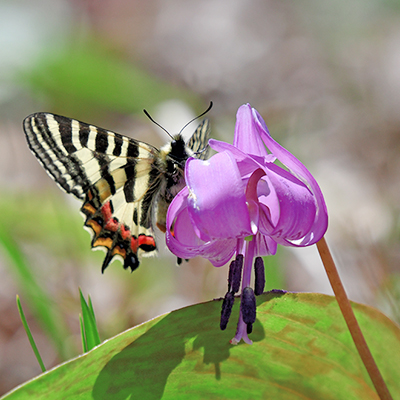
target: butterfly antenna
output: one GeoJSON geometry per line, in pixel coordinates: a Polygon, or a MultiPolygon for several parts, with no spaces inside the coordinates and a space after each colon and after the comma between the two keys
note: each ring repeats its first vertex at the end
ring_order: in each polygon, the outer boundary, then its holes
{"type": "Polygon", "coordinates": [[[188,122],[189,123],[186,123],[180,131],[179,134],[181,134],[184,129],[191,123],[197,119],[201,117],[207,113],[212,108],[213,104],[213,103],[211,100],[210,103],[207,109],[202,113],[188,122]]]}
{"type": "Polygon", "coordinates": [[[165,131],[170,138],[174,140],[173,136],[162,126],[154,120],[151,116],[147,111],[148,110],[143,109],[143,111],[145,114],[150,120],[151,121],[160,128],[165,131]]]}

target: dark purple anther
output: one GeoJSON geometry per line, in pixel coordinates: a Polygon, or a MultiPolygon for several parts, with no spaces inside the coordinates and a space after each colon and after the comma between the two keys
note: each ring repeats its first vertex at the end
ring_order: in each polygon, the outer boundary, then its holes
{"type": "Polygon", "coordinates": [[[235,260],[232,261],[229,268],[228,287],[228,291],[233,291],[231,292],[236,293],[239,291],[240,287],[242,270],[243,262],[243,257],[242,255],[238,255],[235,260]]]}
{"type": "Polygon", "coordinates": [[[229,267],[228,282],[228,292],[230,292],[232,288],[232,282],[234,278],[234,272],[236,268],[236,264],[237,264],[236,260],[232,260],[229,267]]]}
{"type": "Polygon", "coordinates": [[[221,330],[225,330],[227,326],[230,316],[234,302],[234,294],[231,292],[227,292],[223,301],[222,306],[221,312],[220,327],[221,330]]]}
{"type": "Polygon", "coordinates": [[[235,267],[233,274],[232,281],[232,291],[233,293],[237,293],[239,291],[240,287],[242,271],[243,263],[243,255],[240,254],[236,256],[235,267]]]}
{"type": "Polygon", "coordinates": [[[249,287],[247,287],[243,289],[241,300],[241,309],[243,321],[246,325],[255,323],[256,317],[256,301],[253,289],[249,287]]]}
{"type": "Polygon", "coordinates": [[[264,292],[265,282],[265,272],[263,260],[261,257],[256,257],[254,264],[255,276],[255,285],[254,292],[256,296],[260,295],[264,292]]]}

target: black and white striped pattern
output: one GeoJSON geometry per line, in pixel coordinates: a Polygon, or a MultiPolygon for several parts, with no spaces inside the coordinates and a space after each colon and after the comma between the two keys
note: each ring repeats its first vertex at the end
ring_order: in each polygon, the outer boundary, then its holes
{"type": "Polygon", "coordinates": [[[106,248],[107,254],[103,270],[116,254],[125,260],[124,267],[137,268],[139,255],[148,255],[155,252],[153,221],[157,213],[157,224],[162,230],[164,226],[166,211],[170,202],[184,184],[183,172],[186,159],[192,154],[205,159],[209,130],[208,120],[203,120],[186,146],[181,135],[177,135],[167,150],[160,150],[150,145],[101,128],[72,119],[48,113],[35,113],[24,119],[24,129],[30,149],[48,173],[62,189],[83,201],[82,212],[86,218],[85,226],[89,228],[93,234],[92,247],[102,246],[106,248]],[[126,264],[128,256],[136,261],[132,264],[126,264]],[[136,241],[143,244],[136,247],[136,241]]]}
{"type": "Polygon", "coordinates": [[[197,158],[205,160],[208,156],[208,140],[210,132],[210,125],[208,119],[204,119],[198,127],[187,143],[187,145],[193,152],[197,158]]]}
{"type": "MultiPolygon", "coordinates": [[[[90,187],[103,180],[107,183],[110,195],[114,195],[121,184],[127,186],[124,191],[128,202],[133,202],[134,184],[137,164],[139,159],[142,165],[139,172],[143,175],[148,173],[151,165],[158,156],[158,150],[152,146],[126,137],[116,133],[71,119],[48,113],[36,113],[27,117],[24,122],[24,127],[29,147],[48,173],[67,193],[71,193],[82,200],[90,187]]],[[[137,193],[136,197],[140,197],[141,193],[137,193]]]]}

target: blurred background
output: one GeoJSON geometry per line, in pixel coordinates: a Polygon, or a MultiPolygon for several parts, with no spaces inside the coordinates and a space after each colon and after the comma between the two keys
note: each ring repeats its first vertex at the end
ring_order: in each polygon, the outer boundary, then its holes
{"type": "MultiPolygon", "coordinates": [[[[144,259],[139,269],[130,275],[116,260],[102,276],[100,269],[104,253],[90,251],[90,237],[83,229],[79,203],[59,190],[28,150],[22,128],[22,119],[34,111],[48,111],[79,119],[160,146],[169,139],[142,114],[143,107],[172,134],[205,109],[211,99],[215,104],[209,115],[213,137],[232,142],[237,107],[249,101],[263,116],[273,137],[304,162],[317,179],[325,195],[330,218],[327,240],[331,246],[350,299],[377,307],[396,322],[400,323],[400,253],[399,249],[400,149],[400,4],[398,0],[252,0],[168,0],[35,0],[4,0],[0,2],[0,394],[41,373],[19,319],[15,299],[18,293],[47,369],[81,352],[79,334],[79,286],[85,295],[91,295],[102,340],[167,311],[224,296],[227,286],[227,267],[213,268],[208,262],[197,258],[176,268],[174,257],[165,249],[163,236],[159,233],[160,258],[144,259]]],[[[267,288],[332,293],[315,246],[303,249],[280,248],[277,256],[267,259],[267,288]]],[[[190,135],[195,126],[186,129],[190,135]]]]}

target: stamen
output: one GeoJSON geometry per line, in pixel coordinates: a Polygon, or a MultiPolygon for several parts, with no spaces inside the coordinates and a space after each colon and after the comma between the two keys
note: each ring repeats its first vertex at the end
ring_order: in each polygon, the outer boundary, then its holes
{"type": "Polygon", "coordinates": [[[241,308],[242,316],[244,323],[248,325],[254,323],[256,319],[256,301],[253,289],[249,287],[245,287],[242,292],[241,303],[241,308]]]}
{"type": "Polygon", "coordinates": [[[236,260],[233,260],[230,265],[229,269],[228,284],[228,291],[233,291],[231,292],[236,293],[238,292],[240,288],[241,278],[243,263],[243,255],[237,255],[236,260]]]}
{"type": "Polygon", "coordinates": [[[242,275],[243,261],[243,256],[244,255],[240,254],[236,256],[236,265],[233,277],[232,288],[233,293],[237,293],[240,289],[241,279],[242,275]]]}
{"type": "Polygon", "coordinates": [[[243,258],[244,258],[243,254],[237,254],[236,258],[236,262],[237,261],[241,264],[241,268],[243,264],[243,258]]]}
{"type": "Polygon", "coordinates": [[[227,326],[231,313],[234,302],[234,295],[232,292],[228,291],[225,296],[222,304],[221,315],[220,324],[220,328],[221,330],[225,330],[227,326]]]}
{"type": "Polygon", "coordinates": [[[233,260],[230,264],[229,268],[228,281],[228,292],[230,292],[232,287],[232,282],[234,278],[234,273],[236,268],[236,264],[237,264],[236,260],[233,260]]]}
{"type": "Polygon", "coordinates": [[[261,257],[256,257],[254,264],[255,276],[255,287],[254,292],[256,296],[260,295],[264,292],[265,282],[265,272],[263,260],[261,257]]]}

